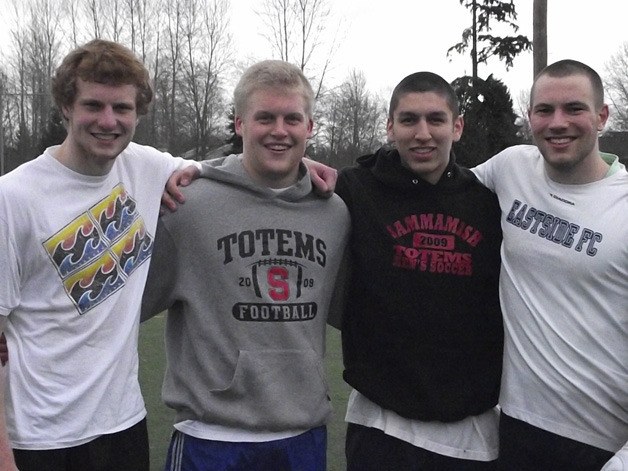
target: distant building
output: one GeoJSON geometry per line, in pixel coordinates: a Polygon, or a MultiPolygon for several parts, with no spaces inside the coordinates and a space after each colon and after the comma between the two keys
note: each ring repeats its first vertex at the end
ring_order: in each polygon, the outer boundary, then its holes
{"type": "Polygon", "coordinates": [[[619,156],[620,161],[624,164],[628,166],[628,131],[610,131],[605,133],[599,138],[600,148],[601,151],[611,153],[619,156]]]}
{"type": "Polygon", "coordinates": [[[208,150],[205,155],[198,156],[196,149],[192,149],[180,155],[182,157],[186,159],[198,160],[199,161],[221,157],[228,155],[231,148],[231,144],[225,144],[212,149],[208,150]]]}

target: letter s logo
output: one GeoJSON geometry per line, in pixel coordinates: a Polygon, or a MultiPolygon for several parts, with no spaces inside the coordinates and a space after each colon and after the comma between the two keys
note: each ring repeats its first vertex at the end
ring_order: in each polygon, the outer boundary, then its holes
{"type": "Polygon", "coordinates": [[[268,284],[271,288],[269,292],[270,297],[275,301],[284,301],[288,300],[290,293],[289,284],[287,280],[289,276],[288,270],[284,267],[275,266],[269,269],[267,273],[267,278],[268,284]]]}

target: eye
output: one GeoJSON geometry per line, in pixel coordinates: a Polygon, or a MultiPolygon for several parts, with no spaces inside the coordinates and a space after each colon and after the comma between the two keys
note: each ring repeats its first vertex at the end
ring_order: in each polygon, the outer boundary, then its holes
{"type": "Polygon", "coordinates": [[[430,123],[438,125],[442,124],[446,122],[446,118],[441,116],[433,116],[435,117],[430,117],[429,120],[430,123]]]}
{"type": "Polygon", "coordinates": [[[418,121],[418,117],[410,115],[405,115],[400,117],[398,121],[402,124],[407,125],[412,125],[418,121]]]}
{"type": "Polygon", "coordinates": [[[285,119],[286,122],[291,125],[295,125],[299,124],[304,121],[300,115],[287,115],[285,119]]]}
{"type": "Polygon", "coordinates": [[[259,114],[255,116],[255,121],[261,124],[269,124],[272,122],[273,118],[271,115],[265,114],[259,114]]]}
{"type": "Polygon", "coordinates": [[[566,112],[570,114],[578,114],[587,110],[587,108],[583,105],[573,105],[566,107],[566,112]]]}
{"type": "Polygon", "coordinates": [[[100,109],[101,107],[101,105],[97,102],[84,102],[83,105],[83,107],[90,111],[96,111],[100,109]]]}
{"type": "Polygon", "coordinates": [[[135,110],[134,106],[126,104],[122,104],[124,105],[118,105],[114,106],[114,111],[120,114],[126,114],[131,112],[135,110]]]}
{"type": "Polygon", "coordinates": [[[538,107],[534,109],[534,114],[540,115],[542,116],[550,114],[553,112],[553,109],[549,107],[538,107]]]}

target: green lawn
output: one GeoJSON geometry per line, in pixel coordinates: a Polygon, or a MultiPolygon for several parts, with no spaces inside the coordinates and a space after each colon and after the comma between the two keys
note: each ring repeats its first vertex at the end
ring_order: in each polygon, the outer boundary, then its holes
{"type": "MultiPolygon", "coordinates": [[[[163,346],[163,330],[165,322],[165,315],[160,315],[141,325],[139,346],[140,358],[140,380],[148,411],[148,424],[150,440],[151,464],[151,471],[159,471],[163,470],[164,463],[173,423],[173,412],[162,404],[160,396],[162,378],[165,365],[165,356],[163,346]]],[[[338,331],[328,326],[327,339],[327,356],[326,363],[334,410],[334,414],[328,428],[328,471],[341,471],[345,469],[344,450],[344,439],[345,431],[344,416],[346,408],[346,404],[350,389],[343,381],[341,376],[342,370],[340,335],[338,331]]]]}

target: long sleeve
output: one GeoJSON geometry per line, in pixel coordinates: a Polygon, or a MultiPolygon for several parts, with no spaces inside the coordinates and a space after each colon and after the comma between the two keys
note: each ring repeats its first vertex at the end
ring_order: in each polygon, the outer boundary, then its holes
{"type": "Polygon", "coordinates": [[[170,234],[163,223],[160,218],[157,227],[155,241],[152,254],[149,272],[143,295],[142,302],[141,321],[144,321],[152,317],[170,307],[172,303],[171,295],[173,290],[173,285],[176,278],[176,246],[170,234]]]}

